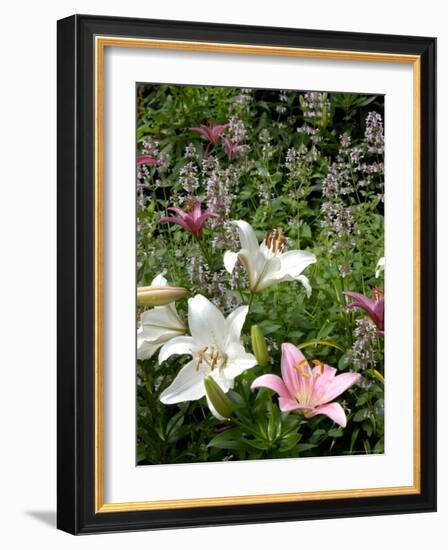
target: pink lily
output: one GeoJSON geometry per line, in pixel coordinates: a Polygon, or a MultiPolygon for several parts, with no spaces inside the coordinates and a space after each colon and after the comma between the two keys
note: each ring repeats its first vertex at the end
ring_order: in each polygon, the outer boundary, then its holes
{"type": "Polygon", "coordinates": [[[143,164],[148,164],[156,166],[160,166],[160,161],[149,155],[140,155],[142,156],[138,156],[136,162],[137,166],[139,166],[143,164]]]}
{"type": "Polygon", "coordinates": [[[218,142],[223,132],[228,126],[228,124],[220,125],[214,125],[210,124],[209,126],[203,124],[199,127],[194,127],[189,129],[199,133],[202,135],[214,145],[218,142]]]}
{"type": "Polygon", "coordinates": [[[279,407],[282,412],[297,410],[302,412],[307,419],[322,414],[327,416],[342,427],[346,426],[347,421],[345,413],[341,405],[333,400],[360,380],[361,376],[357,373],[345,373],[336,376],[337,369],[323,364],[318,361],[313,361],[315,367],[311,369],[305,357],[297,347],[290,343],[282,343],[281,367],[282,377],[270,374],[262,375],[253,381],[251,389],[263,387],[275,391],[279,396],[279,407]]]}
{"type": "Polygon", "coordinates": [[[344,294],[355,300],[347,305],[348,308],[352,308],[357,307],[365,311],[369,315],[376,325],[378,330],[378,334],[384,335],[384,294],[380,289],[374,288],[372,293],[374,297],[371,299],[360,293],[349,291],[344,292],[344,294]]]}
{"type": "Polygon", "coordinates": [[[228,124],[220,125],[215,125],[211,124],[207,126],[203,124],[199,127],[193,127],[189,130],[197,132],[204,136],[209,142],[205,150],[205,155],[206,157],[211,145],[216,145],[218,142],[224,131],[228,126],[228,124]]]}
{"type": "Polygon", "coordinates": [[[179,225],[191,233],[197,238],[200,237],[204,225],[206,220],[211,217],[219,218],[218,214],[208,209],[202,213],[201,208],[201,204],[199,200],[195,200],[188,211],[184,211],[179,208],[171,207],[167,209],[177,214],[177,217],[164,217],[160,219],[160,222],[164,222],[173,223],[179,225]]]}
{"type": "Polygon", "coordinates": [[[228,160],[232,160],[240,153],[245,149],[245,145],[234,144],[226,137],[224,137],[223,140],[224,147],[228,158],[228,160]]]}

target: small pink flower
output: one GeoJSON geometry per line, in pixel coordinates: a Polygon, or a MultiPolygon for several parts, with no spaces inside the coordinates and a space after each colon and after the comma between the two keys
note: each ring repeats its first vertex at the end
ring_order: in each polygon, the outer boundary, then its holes
{"type": "Polygon", "coordinates": [[[245,149],[245,145],[233,144],[227,137],[223,137],[223,142],[224,146],[228,159],[228,160],[232,160],[245,149]]]}
{"type": "Polygon", "coordinates": [[[201,204],[199,200],[195,200],[188,211],[184,211],[179,208],[171,207],[167,209],[177,214],[177,217],[162,217],[159,222],[164,222],[173,223],[179,225],[191,233],[196,237],[200,237],[204,225],[206,220],[211,217],[219,218],[218,214],[208,209],[203,214],[201,210],[201,204]]]}
{"type": "Polygon", "coordinates": [[[215,145],[219,140],[223,132],[228,126],[228,124],[220,125],[214,125],[210,124],[211,125],[202,125],[199,127],[194,127],[189,130],[197,132],[204,136],[211,144],[215,145]]]}
{"type": "Polygon", "coordinates": [[[281,367],[282,377],[270,374],[262,375],[253,381],[251,389],[263,387],[275,391],[279,396],[279,409],[284,412],[288,411],[299,410],[308,418],[321,414],[325,415],[344,428],[347,422],[345,413],[341,405],[333,400],[353,385],[359,382],[362,377],[357,373],[345,373],[336,376],[337,369],[323,364],[318,361],[312,361],[316,365],[312,370],[305,357],[297,347],[289,343],[282,343],[281,367]]]}
{"type": "Polygon", "coordinates": [[[143,165],[144,164],[148,164],[156,166],[160,166],[160,161],[149,155],[140,155],[142,156],[138,156],[136,162],[137,166],[143,165]]]}
{"type": "Polygon", "coordinates": [[[376,288],[373,291],[373,298],[371,299],[360,293],[349,291],[343,293],[353,299],[353,302],[349,303],[346,307],[351,308],[357,307],[365,311],[375,323],[378,330],[378,334],[384,335],[384,294],[380,289],[376,288]]]}

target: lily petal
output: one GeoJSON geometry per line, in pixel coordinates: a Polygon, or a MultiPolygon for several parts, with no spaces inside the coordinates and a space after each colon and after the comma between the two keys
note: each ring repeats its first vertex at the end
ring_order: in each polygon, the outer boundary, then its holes
{"type": "Polygon", "coordinates": [[[248,306],[240,306],[231,313],[230,313],[226,319],[227,330],[228,332],[228,337],[227,344],[229,344],[233,341],[239,342],[242,329],[246,319],[249,310],[248,306]]]}
{"type": "Polygon", "coordinates": [[[189,355],[193,354],[196,348],[193,338],[189,336],[179,336],[174,338],[165,344],[160,351],[159,356],[159,364],[160,364],[167,359],[173,355],[189,355]]]}
{"type": "Polygon", "coordinates": [[[259,250],[259,246],[257,238],[255,233],[250,224],[242,220],[237,220],[233,222],[238,228],[240,241],[241,243],[241,248],[247,250],[249,254],[249,257],[254,258],[259,250]]]}
{"type": "Polygon", "coordinates": [[[160,166],[160,161],[149,155],[142,155],[137,157],[136,162],[137,166],[139,166],[143,164],[148,164],[156,166],[160,166]]]}
{"type": "Polygon", "coordinates": [[[188,231],[191,232],[192,229],[190,224],[187,223],[187,222],[180,218],[174,217],[164,217],[160,218],[159,222],[164,222],[173,223],[179,225],[188,231]]]}
{"type": "Polygon", "coordinates": [[[187,212],[185,212],[181,209],[177,207],[169,207],[167,210],[171,212],[174,212],[180,218],[185,221],[188,218],[192,216],[187,212]]]}
{"type": "Polygon", "coordinates": [[[294,411],[298,411],[307,408],[303,405],[301,405],[294,399],[289,398],[291,397],[279,397],[278,402],[278,407],[279,405],[281,411],[283,412],[294,411]]]}
{"type": "Polygon", "coordinates": [[[251,258],[251,253],[245,249],[241,249],[238,253],[238,258],[243,266],[247,274],[249,281],[249,286],[252,291],[256,286],[258,279],[255,265],[256,263],[257,255],[251,258]]]}
{"type": "Polygon", "coordinates": [[[341,405],[337,402],[333,402],[317,407],[310,412],[306,414],[307,418],[321,414],[328,416],[332,420],[339,425],[344,428],[346,427],[347,421],[345,413],[341,405]]]}
{"type": "Polygon", "coordinates": [[[279,400],[279,407],[282,412],[286,412],[294,410],[298,410],[303,408],[295,399],[284,397],[280,397],[279,400]]]}
{"type": "Polygon", "coordinates": [[[292,344],[288,343],[282,343],[281,367],[282,377],[291,396],[295,396],[299,394],[303,394],[307,386],[307,380],[311,375],[311,370],[306,359],[300,350],[292,344]],[[301,370],[306,376],[301,376],[296,369],[295,366],[299,366],[301,370]]]}
{"type": "Polygon", "coordinates": [[[199,294],[188,300],[188,315],[190,332],[195,342],[207,346],[214,343],[219,345],[223,349],[225,346],[226,330],[226,322],[223,315],[216,306],[203,296],[199,294]]]}
{"type": "Polygon", "coordinates": [[[382,271],[384,271],[385,265],[385,257],[381,257],[378,261],[375,270],[375,277],[378,279],[382,271]]]}
{"type": "Polygon", "coordinates": [[[291,280],[295,279],[310,265],[316,263],[316,258],[314,254],[306,251],[297,250],[293,250],[284,253],[279,257],[281,261],[281,265],[278,276],[278,280],[291,280]]]}
{"type": "Polygon", "coordinates": [[[195,201],[194,204],[192,211],[190,215],[192,218],[195,223],[201,216],[201,204],[199,201],[195,201]]]}
{"type": "Polygon", "coordinates": [[[204,379],[205,373],[200,369],[196,369],[194,361],[191,361],[182,368],[170,386],[163,391],[160,396],[160,401],[165,404],[171,404],[199,399],[205,395],[204,379]]]}
{"type": "Polygon", "coordinates": [[[155,277],[154,278],[151,283],[151,286],[158,286],[160,287],[165,286],[169,286],[167,280],[164,276],[164,274],[165,272],[159,274],[155,277]]]}
{"type": "Polygon", "coordinates": [[[354,301],[346,305],[348,308],[359,307],[368,313],[371,317],[375,316],[373,305],[373,300],[372,300],[360,293],[351,291],[345,291],[344,294],[354,299],[354,301]]]}
{"type": "Polygon", "coordinates": [[[305,289],[305,291],[308,299],[310,297],[312,293],[312,288],[309,282],[309,280],[305,275],[301,275],[296,278],[297,281],[301,282],[305,289]]]}
{"type": "Polygon", "coordinates": [[[361,375],[357,373],[345,373],[323,381],[319,391],[318,401],[312,402],[315,406],[330,402],[352,386],[361,380],[361,375]]]}
{"type": "Polygon", "coordinates": [[[255,277],[256,279],[253,285],[251,285],[251,290],[254,292],[259,292],[280,281],[278,277],[281,267],[281,258],[275,256],[268,258],[262,253],[258,253],[255,262],[255,277]]]}
{"type": "Polygon", "coordinates": [[[230,251],[226,251],[224,255],[223,262],[224,260],[224,266],[228,273],[232,273],[236,264],[238,260],[238,253],[230,251]]]}
{"type": "Polygon", "coordinates": [[[138,334],[137,337],[137,359],[142,360],[149,359],[155,354],[162,344],[155,343],[145,340],[142,336],[138,334]]]}
{"type": "Polygon", "coordinates": [[[329,385],[334,379],[337,373],[337,369],[326,365],[319,364],[312,369],[313,382],[313,386],[311,398],[311,402],[313,407],[329,402],[332,399],[325,399],[329,385]]]}
{"type": "Polygon", "coordinates": [[[216,213],[210,210],[206,210],[203,214],[199,215],[195,220],[195,227],[197,231],[201,230],[206,220],[211,217],[218,218],[220,218],[219,214],[216,213]]]}
{"type": "MultiPolygon", "coordinates": [[[[288,389],[283,381],[279,376],[271,374],[267,374],[259,377],[254,380],[250,389],[261,388],[261,387],[270,389],[277,393],[281,397],[290,400],[292,400],[288,389]]],[[[296,404],[298,402],[294,400],[296,404]]]]}
{"type": "Polygon", "coordinates": [[[227,378],[232,379],[232,380],[247,370],[257,365],[257,360],[252,354],[244,352],[244,348],[241,346],[241,351],[239,356],[232,359],[228,359],[226,366],[223,372],[227,378]]]}
{"type": "Polygon", "coordinates": [[[178,315],[174,304],[169,304],[164,306],[158,306],[143,313],[141,317],[141,324],[142,328],[146,333],[148,338],[158,338],[166,332],[170,332],[173,331],[182,333],[186,332],[184,324],[178,315]]]}
{"type": "Polygon", "coordinates": [[[224,393],[228,393],[227,392],[234,387],[234,382],[233,378],[226,376],[227,367],[222,370],[218,369],[212,370],[214,371],[209,372],[208,376],[211,376],[219,386],[224,393]]]}

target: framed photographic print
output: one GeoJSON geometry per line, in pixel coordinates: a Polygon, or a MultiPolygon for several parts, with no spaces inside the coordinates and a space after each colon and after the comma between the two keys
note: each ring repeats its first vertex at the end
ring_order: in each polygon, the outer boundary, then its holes
{"type": "Polygon", "coordinates": [[[58,527],[72,534],[432,511],[436,508],[436,432],[435,59],[436,39],[77,15],[58,21],[58,527]]]}

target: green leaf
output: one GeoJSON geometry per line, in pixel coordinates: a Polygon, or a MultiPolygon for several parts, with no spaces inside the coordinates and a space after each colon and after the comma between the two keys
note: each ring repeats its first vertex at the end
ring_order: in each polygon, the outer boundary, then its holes
{"type": "Polygon", "coordinates": [[[242,439],[242,431],[238,428],[232,428],[218,434],[208,443],[208,447],[214,447],[224,449],[242,450],[247,448],[242,439]]]}
{"type": "Polygon", "coordinates": [[[306,443],[299,443],[297,446],[297,450],[300,452],[302,452],[310,450],[316,447],[318,445],[306,443]]]}
{"type": "Polygon", "coordinates": [[[372,435],[373,430],[371,422],[369,420],[365,420],[362,424],[362,427],[363,429],[369,437],[372,435]]]}
{"type": "Polygon", "coordinates": [[[280,442],[280,447],[279,445],[280,452],[286,452],[290,450],[295,447],[298,443],[300,439],[300,435],[296,433],[292,433],[287,436],[282,438],[280,442]]]}
{"type": "Polygon", "coordinates": [[[370,396],[371,395],[367,392],[366,392],[362,394],[361,394],[357,400],[356,405],[357,406],[361,406],[365,404],[369,400],[370,396]]]}
{"type": "Polygon", "coordinates": [[[247,439],[243,439],[243,442],[252,447],[259,450],[268,450],[271,446],[270,442],[260,440],[260,439],[249,440],[247,439]]]}
{"type": "Polygon", "coordinates": [[[328,431],[328,435],[331,437],[338,438],[343,436],[344,434],[342,428],[333,428],[328,431]]]}
{"type": "Polygon", "coordinates": [[[264,321],[263,321],[258,325],[261,329],[264,335],[268,335],[277,331],[281,329],[282,327],[280,324],[266,320],[264,321]]]}
{"type": "Polygon", "coordinates": [[[344,370],[348,368],[350,366],[351,362],[350,352],[345,352],[340,358],[338,362],[338,366],[339,370],[344,370]]]}
{"type": "Polygon", "coordinates": [[[384,453],[384,442],[381,438],[376,444],[373,450],[373,453],[384,453]]]}
{"type": "Polygon", "coordinates": [[[370,414],[369,410],[367,409],[359,409],[355,414],[353,418],[353,421],[357,422],[361,422],[369,418],[370,414]]]}

